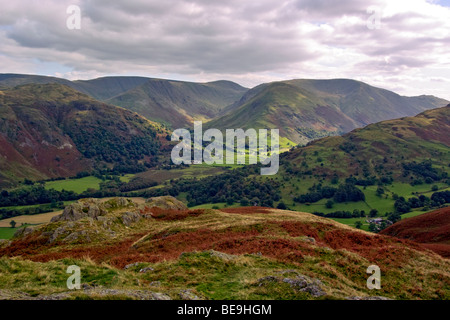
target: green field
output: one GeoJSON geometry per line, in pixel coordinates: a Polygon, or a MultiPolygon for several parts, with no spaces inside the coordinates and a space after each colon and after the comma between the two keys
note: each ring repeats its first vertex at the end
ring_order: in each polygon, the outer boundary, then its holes
{"type": "Polygon", "coordinates": [[[10,239],[19,228],[8,228],[0,227],[0,239],[10,239]]]}
{"type": "Polygon", "coordinates": [[[11,239],[16,231],[19,229],[31,225],[29,224],[23,224],[17,223],[17,227],[13,228],[9,227],[0,227],[0,239],[11,239]]]}
{"type": "Polygon", "coordinates": [[[54,181],[46,182],[44,187],[47,189],[53,189],[57,191],[63,191],[61,190],[72,191],[77,193],[81,193],[91,188],[94,189],[99,189],[100,182],[103,181],[97,177],[90,176],[77,179],[70,179],[54,181]]]}

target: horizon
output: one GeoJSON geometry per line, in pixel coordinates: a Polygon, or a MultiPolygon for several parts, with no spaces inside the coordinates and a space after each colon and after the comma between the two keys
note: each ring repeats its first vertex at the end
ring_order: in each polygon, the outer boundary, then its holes
{"type": "Polygon", "coordinates": [[[378,89],[390,91],[401,96],[406,97],[410,97],[431,96],[449,101],[450,99],[438,96],[426,94],[410,95],[403,95],[399,93],[384,87],[376,86],[370,84],[366,82],[354,79],[346,78],[313,79],[311,78],[297,78],[293,79],[277,80],[258,84],[252,87],[248,87],[244,86],[240,83],[236,82],[232,80],[224,79],[218,79],[205,82],[187,81],[177,79],[159,78],[150,77],[146,76],[128,75],[108,75],[96,77],[88,79],[71,79],[67,78],[41,74],[31,74],[9,73],[0,73],[0,75],[12,75],[35,76],[40,76],[45,77],[62,79],[67,80],[72,82],[81,81],[91,81],[104,78],[116,78],[120,77],[125,78],[143,78],[151,80],[158,80],[180,82],[192,83],[199,84],[205,84],[224,81],[233,83],[238,85],[246,89],[251,90],[261,85],[280,82],[285,82],[298,80],[313,81],[330,81],[343,80],[360,82],[378,89]]]}

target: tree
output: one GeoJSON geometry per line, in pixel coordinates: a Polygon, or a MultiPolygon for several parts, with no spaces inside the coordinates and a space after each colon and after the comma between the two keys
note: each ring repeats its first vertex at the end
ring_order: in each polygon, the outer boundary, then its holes
{"type": "Polygon", "coordinates": [[[381,197],[381,194],[382,196],[385,192],[383,188],[382,187],[378,187],[376,193],[377,196],[381,197]]]}
{"type": "Polygon", "coordinates": [[[371,211],[369,213],[369,217],[374,218],[372,217],[376,217],[378,214],[378,210],[376,209],[371,209],[371,211]]]}
{"type": "Polygon", "coordinates": [[[243,207],[245,207],[249,205],[249,200],[247,198],[243,198],[242,200],[241,198],[240,205],[243,207]]]}
{"type": "Polygon", "coordinates": [[[11,225],[11,228],[15,228],[16,224],[17,223],[13,220],[11,220],[9,224],[11,225]]]}
{"type": "Polygon", "coordinates": [[[357,221],[355,224],[355,225],[357,229],[361,229],[362,227],[362,222],[361,221],[357,221]]]}
{"type": "Polygon", "coordinates": [[[407,203],[404,197],[399,197],[395,202],[394,206],[396,210],[396,212],[402,214],[410,212],[411,208],[408,202],[407,203]]]}
{"type": "Polygon", "coordinates": [[[325,205],[327,209],[328,208],[329,209],[333,208],[334,202],[332,200],[328,200],[325,205]]]}
{"type": "Polygon", "coordinates": [[[401,217],[399,213],[390,213],[387,217],[387,219],[393,223],[395,223],[401,220],[401,217]]]}
{"type": "Polygon", "coordinates": [[[277,209],[284,210],[288,209],[286,208],[288,207],[284,204],[286,203],[280,202],[277,207],[277,209]]]}

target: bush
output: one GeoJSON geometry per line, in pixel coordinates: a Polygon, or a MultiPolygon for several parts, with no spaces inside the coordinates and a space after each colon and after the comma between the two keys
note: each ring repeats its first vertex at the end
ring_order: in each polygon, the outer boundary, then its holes
{"type": "Polygon", "coordinates": [[[288,209],[287,208],[287,206],[282,202],[280,202],[277,207],[277,209],[284,210],[288,209]]]}

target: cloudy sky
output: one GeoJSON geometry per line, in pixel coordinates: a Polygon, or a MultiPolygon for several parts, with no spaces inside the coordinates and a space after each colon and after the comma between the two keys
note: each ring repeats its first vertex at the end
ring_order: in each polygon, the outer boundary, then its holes
{"type": "Polygon", "coordinates": [[[121,1],[99,0],[0,0],[0,73],[27,73],[57,76],[72,79],[87,79],[108,75],[137,75],[202,82],[223,79],[232,80],[249,87],[265,82],[298,78],[328,79],[333,78],[353,78],[406,95],[432,94],[450,100],[450,0],[207,0],[125,0],[121,1]],[[81,18],[78,30],[76,11],[66,10],[72,5],[79,6],[81,18]]]}

